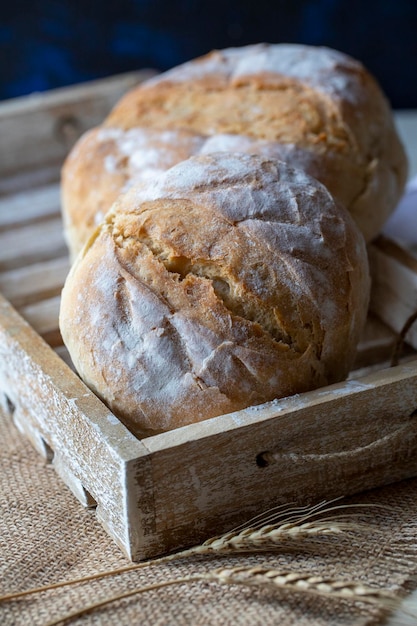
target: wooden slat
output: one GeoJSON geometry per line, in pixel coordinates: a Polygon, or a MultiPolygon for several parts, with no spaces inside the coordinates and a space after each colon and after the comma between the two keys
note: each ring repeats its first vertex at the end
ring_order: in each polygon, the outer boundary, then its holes
{"type": "Polygon", "coordinates": [[[2,272],[27,265],[62,256],[67,256],[67,248],[64,240],[61,217],[57,217],[41,222],[27,225],[11,230],[0,232],[0,272],[2,272]]]}
{"type": "Polygon", "coordinates": [[[60,161],[52,165],[43,165],[39,168],[35,170],[29,170],[21,172],[16,172],[15,174],[2,178],[0,175],[0,196],[11,196],[24,190],[29,191],[33,191],[38,188],[50,185],[57,184],[60,178],[60,173],[62,164],[60,161]]]}
{"type": "Polygon", "coordinates": [[[20,225],[26,225],[31,222],[42,220],[55,216],[59,216],[60,212],[60,192],[59,183],[54,184],[4,197],[0,197],[0,231],[8,229],[20,225]]]}
{"type": "Polygon", "coordinates": [[[67,257],[59,257],[40,263],[30,265],[0,273],[0,290],[7,299],[17,308],[29,305],[60,294],[64,282],[69,270],[69,261],[67,257]]]}
{"type": "Polygon", "coordinates": [[[391,329],[374,314],[370,313],[367,320],[363,333],[358,345],[357,356],[354,365],[354,369],[365,367],[382,361],[389,360],[392,354],[393,348],[397,338],[397,334],[391,329]]]}
{"type": "Polygon", "coordinates": [[[22,307],[18,310],[22,316],[33,328],[49,345],[54,346],[62,345],[62,340],[59,328],[58,322],[60,302],[60,296],[55,296],[34,304],[22,307]]]}

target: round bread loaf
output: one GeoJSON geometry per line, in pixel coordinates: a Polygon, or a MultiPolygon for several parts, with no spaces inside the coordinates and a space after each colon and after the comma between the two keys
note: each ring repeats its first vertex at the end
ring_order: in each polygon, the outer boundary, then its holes
{"type": "Polygon", "coordinates": [[[327,189],[316,180],[284,163],[258,156],[235,153],[217,153],[191,158],[121,195],[74,263],[63,290],[60,317],[61,333],[79,374],[132,431],[141,436],[170,429],[341,380],[347,375],[355,354],[356,345],[366,317],[369,291],[369,276],[364,238],[345,209],[337,205],[327,189]]]}
{"type": "Polygon", "coordinates": [[[351,213],[368,241],[379,233],[383,224],[396,205],[403,190],[407,171],[406,158],[394,126],[390,107],[378,84],[360,63],[341,53],[326,48],[287,44],[261,44],[214,52],[173,69],[138,86],[121,99],[102,126],[82,136],[63,167],[62,188],[63,209],[67,240],[74,256],[120,193],[129,186],[171,166],[189,156],[216,150],[233,150],[272,156],[283,160],[319,179],[351,213]]]}

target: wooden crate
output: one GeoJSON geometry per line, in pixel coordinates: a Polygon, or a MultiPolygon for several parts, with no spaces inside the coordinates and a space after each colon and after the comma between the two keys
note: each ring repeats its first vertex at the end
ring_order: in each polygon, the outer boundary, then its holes
{"type": "Polygon", "coordinates": [[[0,108],[0,136],[8,142],[0,157],[0,304],[0,395],[5,409],[13,414],[16,423],[84,505],[96,507],[97,517],[131,560],[147,558],[196,543],[225,530],[270,507],[285,502],[311,503],[320,499],[351,494],[417,474],[417,330],[411,330],[402,364],[389,368],[389,356],[396,335],[386,324],[398,332],[411,312],[417,308],[417,259],[388,240],[380,239],[370,250],[374,279],[372,310],[358,356],[357,369],[346,382],[276,401],[140,440],[133,436],[72,371],[57,325],[60,290],[69,267],[59,211],[59,168],[65,153],[81,131],[101,120],[122,91],[143,77],[131,75],[4,104],[0,108]]]}

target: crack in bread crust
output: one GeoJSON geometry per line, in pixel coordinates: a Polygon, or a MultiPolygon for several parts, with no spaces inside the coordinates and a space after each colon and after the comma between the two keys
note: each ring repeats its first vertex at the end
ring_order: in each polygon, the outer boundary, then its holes
{"type": "MultiPolygon", "coordinates": [[[[132,237],[124,238],[119,232],[114,240],[117,247],[122,248],[132,246],[136,248],[138,257],[148,252],[156,262],[161,264],[168,273],[173,284],[186,282],[191,277],[209,283],[217,298],[232,316],[241,318],[258,326],[259,330],[269,335],[275,342],[286,345],[296,352],[301,352],[294,341],[279,324],[274,309],[270,309],[258,298],[254,294],[246,293],[246,299],[239,294],[241,290],[239,284],[226,275],[225,268],[204,259],[191,259],[181,255],[176,255],[174,250],[163,245],[159,242],[143,236],[139,240],[132,237]]],[[[140,262],[136,264],[135,278],[146,284],[150,281],[140,272],[140,262]]],[[[154,293],[167,302],[167,296],[154,288],[154,293]]]]}
{"type": "Polygon", "coordinates": [[[203,260],[197,260],[193,261],[189,258],[172,255],[168,256],[155,246],[155,242],[148,241],[142,241],[169,272],[178,275],[181,281],[186,280],[188,276],[192,276],[209,281],[217,297],[224,305],[232,315],[237,316],[258,325],[278,343],[286,343],[289,347],[294,347],[293,340],[277,325],[274,311],[268,309],[259,299],[255,299],[252,293],[252,301],[238,296],[238,285],[233,283],[230,278],[226,277],[224,271],[216,264],[210,264],[203,260]]]}

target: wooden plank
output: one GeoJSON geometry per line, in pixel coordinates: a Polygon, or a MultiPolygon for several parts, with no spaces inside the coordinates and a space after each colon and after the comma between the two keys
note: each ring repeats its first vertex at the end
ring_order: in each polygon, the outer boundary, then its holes
{"type": "Polygon", "coordinates": [[[56,296],[41,301],[31,305],[25,306],[19,309],[20,314],[47,343],[52,347],[62,345],[62,338],[60,332],[58,323],[60,300],[60,296],[56,296]]]}
{"type": "Polygon", "coordinates": [[[26,225],[31,222],[42,220],[60,215],[60,188],[58,183],[45,186],[39,189],[33,189],[4,197],[0,197],[0,231],[10,229],[19,225],[26,225]]]}
{"type": "Polygon", "coordinates": [[[143,70],[85,84],[64,88],[7,101],[0,106],[0,134],[2,145],[8,147],[0,152],[0,178],[10,177],[19,172],[41,169],[46,166],[61,163],[70,148],[82,133],[101,122],[112,107],[127,90],[155,73],[150,70],[143,70]]]}
{"type": "Polygon", "coordinates": [[[61,256],[66,257],[68,253],[63,234],[62,223],[60,216],[42,222],[30,224],[11,230],[0,232],[0,272],[2,272],[34,263],[36,263],[61,256]]]}
{"type": "Polygon", "coordinates": [[[390,360],[397,337],[397,334],[384,323],[380,319],[377,315],[370,313],[368,316],[365,327],[358,345],[357,354],[353,368],[354,370],[390,360]]]}
{"type": "Polygon", "coordinates": [[[58,257],[42,262],[26,266],[0,273],[0,290],[7,299],[17,308],[29,305],[51,297],[59,295],[70,267],[69,260],[67,257],[58,257]]]}
{"type": "MultiPolygon", "coordinates": [[[[384,237],[379,237],[377,241],[369,248],[369,255],[373,279],[370,309],[395,331],[399,333],[410,316],[417,311],[417,257],[413,255],[392,241],[384,237]]],[[[405,338],[417,350],[417,321],[410,329],[405,338]]]]}
{"type": "Polygon", "coordinates": [[[21,172],[16,172],[15,174],[2,178],[0,175],[0,197],[5,195],[9,197],[24,190],[29,191],[33,191],[40,187],[55,184],[60,178],[60,174],[62,163],[60,161],[50,165],[43,165],[39,168],[35,170],[29,170],[21,172]]]}

